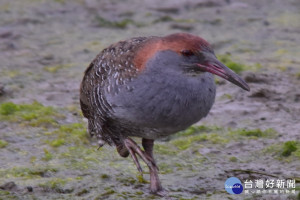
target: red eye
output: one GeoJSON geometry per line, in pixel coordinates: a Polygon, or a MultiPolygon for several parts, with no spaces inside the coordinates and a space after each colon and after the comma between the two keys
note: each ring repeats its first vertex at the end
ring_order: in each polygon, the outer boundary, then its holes
{"type": "Polygon", "coordinates": [[[190,50],[182,50],[181,53],[183,56],[191,56],[195,54],[190,50]]]}

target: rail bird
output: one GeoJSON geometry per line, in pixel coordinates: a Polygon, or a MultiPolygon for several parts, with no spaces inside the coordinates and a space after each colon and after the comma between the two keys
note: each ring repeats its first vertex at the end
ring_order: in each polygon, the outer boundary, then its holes
{"type": "Polygon", "coordinates": [[[88,119],[88,130],[90,134],[96,136],[100,146],[107,144],[115,146],[120,156],[124,157],[131,156],[138,170],[143,172],[138,159],[142,159],[149,167],[150,175],[150,192],[163,196],[166,194],[158,177],[158,168],[153,156],[153,147],[155,139],[170,135],[183,130],[207,116],[215,100],[216,88],[213,74],[221,77],[249,92],[250,89],[246,82],[239,76],[219,61],[216,57],[210,44],[202,38],[188,33],[177,33],[161,37],[154,36],[148,37],[137,37],[115,43],[101,51],[91,63],[85,71],[80,90],[80,104],[84,117],[88,119]],[[130,137],[142,137],[142,148],[130,137]]]}

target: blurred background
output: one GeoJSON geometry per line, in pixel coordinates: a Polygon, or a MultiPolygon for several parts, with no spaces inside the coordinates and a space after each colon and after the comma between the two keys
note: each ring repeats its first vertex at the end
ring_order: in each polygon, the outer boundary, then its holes
{"type": "Polygon", "coordinates": [[[139,174],[130,158],[120,158],[113,147],[106,146],[98,150],[96,142],[87,135],[85,122],[79,108],[79,86],[85,69],[101,50],[112,43],[136,36],[165,35],[177,32],[188,32],[202,37],[212,44],[218,59],[241,75],[250,85],[252,91],[246,92],[220,79],[215,79],[218,85],[216,102],[207,118],[187,130],[156,142],[155,153],[159,166],[162,183],[174,199],[230,199],[234,198],[224,190],[224,182],[229,177],[235,176],[241,180],[274,179],[296,179],[295,193],[273,194],[249,194],[235,195],[234,199],[299,199],[300,163],[300,9],[300,0],[242,0],[149,0],[145,1],[131,0],[29,0],[17,1],[1,0],[0,7],[0,199],[156,199],[149,192],[148,186],[149,176],[146,171],[143,177],[139,174]]]}

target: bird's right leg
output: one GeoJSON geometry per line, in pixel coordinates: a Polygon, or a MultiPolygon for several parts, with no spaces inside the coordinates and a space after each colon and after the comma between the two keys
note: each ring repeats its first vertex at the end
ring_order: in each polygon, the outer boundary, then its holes
{"type": "MultiPolygon", "coordinates": [[[[166,190],[164,190],[159,179],[158,172],[158,167],[152,168],[149,167],[150,173],[150,188],[151,192],[156,194],[160,196],[167,196],[167,194],[168,194],[166,190]]],[[[153,157],[153,152],[154,140],[150,139],[147,139],[143,138],[142,140],[142,144],[146,154],[154,161],[155,167],[156,165],[156,164],[153,157]]]]}

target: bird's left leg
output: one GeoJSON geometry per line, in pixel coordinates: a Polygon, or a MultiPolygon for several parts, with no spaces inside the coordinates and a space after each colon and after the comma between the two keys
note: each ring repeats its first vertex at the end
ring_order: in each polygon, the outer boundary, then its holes
{"type": "Polygon", "coordinates": [[[127,138],[123,140],[124,144],[127,149],[133,160],[136,165],[139,172],[142,172],[142,169],[138,160],[136,156],[136,154],[146,163],[150,170],[151,169],[157,169],[154,159],[147,154],[142,150],[141,149],[132,139],[128,138],[127,138]]]}
{"type": "Polygon", "coordinates": [[[129,153],[132,157],[139,171],[142,172],[142,169],[138,160],[136,156],[137,153],[147,165],[149,167],[150,175],[150,188],[151,192],[160,196],[162,196],[167,197],[168,193],[169,192],[165,191],[161,185],[158,175],[158,168],[154,160],[153,155],[153,149],[154,141],[149,139],[144,139],[143,137],[142,144],[143,146],[145,151],[141,150],[141,149],[132,139],[128,138],[124,139],[124,144],[127,149],[129,153]]]}

